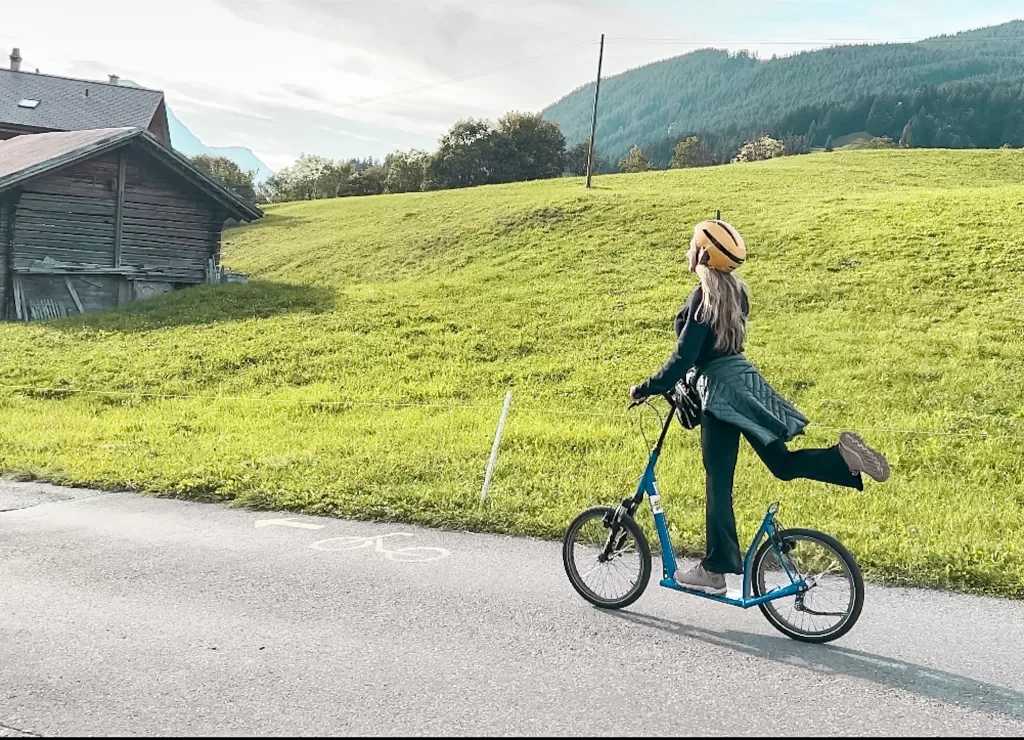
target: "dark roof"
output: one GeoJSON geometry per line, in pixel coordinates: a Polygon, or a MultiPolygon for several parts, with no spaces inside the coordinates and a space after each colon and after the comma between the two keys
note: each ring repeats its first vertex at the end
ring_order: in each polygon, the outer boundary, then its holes
{"type": "Polygon", "coordinates": [[[183,156],[164,145],[145,129],[133,127],[81,131],[46,133],[22,135],[0,142],[0,193],[52,171],[81,161],[101,153],[119,148],[129,142],[135,142],[226,208],[231,216],[239,220],[250,221],[264,216],[262,210],[246,201],[233,191],[198,168],[183,156]]]}
{"type": "Polygon", "coordinates": [[[126,126],[148,128],[164,99],[163,92],[143,88],[123,86],[95,81],[88,81],[6,69],[0,69],[0,123],[57,131],[74,131],[126,126]],[[40,101],[36,108],[19,107],[19,102],[25,99],[40,101]]]}

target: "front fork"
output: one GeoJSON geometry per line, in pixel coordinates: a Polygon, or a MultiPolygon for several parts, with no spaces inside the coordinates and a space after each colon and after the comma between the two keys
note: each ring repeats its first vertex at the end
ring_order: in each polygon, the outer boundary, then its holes
{"type": "Polygon", "coordinates": [[[639,500],[634,496],[623,500],[622,504],[613,511],[606,514],[603,522],[609,529],[609,534],[602,552],[598,559],[602,562],[607,562],[624,546],[629,534],[621,525],[622,515],[627,514],[632,517],[639,506],[639,500]]]}

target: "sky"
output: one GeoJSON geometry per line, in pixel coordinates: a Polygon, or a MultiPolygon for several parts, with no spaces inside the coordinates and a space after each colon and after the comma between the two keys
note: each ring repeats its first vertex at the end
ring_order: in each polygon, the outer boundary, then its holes
{"type": "Polygon", "coordinates": [[[160,11],[144,16],[136,0],[51,0],[31,3],[7,3],[0,24],[1,64],[14,46],[20,48],[25,70],[99,80],[113,74],[162,91],[175,114],[208,146],[246,146],[277,170],[305,153],[338,158],[382,156],[392,150],[414,148],[433,150],[440,135],[457,119],[473,116],[495,119],[510,110],[537,111],[595,77],[600,34],[606,33],[604,76],[706,46],[754,50],[763,58],[850,41],[905,41],[997,24],[1024,16],[1021,0],[857,0],[721,0],[711,3],[688,0],[181,0],[159,4],[160,11]]]}

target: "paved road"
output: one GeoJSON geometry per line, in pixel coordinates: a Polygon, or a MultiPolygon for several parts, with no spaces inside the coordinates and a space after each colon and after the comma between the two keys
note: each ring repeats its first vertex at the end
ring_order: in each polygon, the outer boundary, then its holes
{"type": "Polygon", "coordinates": [[[746,612],[652,587],[627,613],[603,613],[586,605],[566,583],[557,543],[304,517],[289,520],[319,529],[255,524],[284,516],[160,499],[0,483],[0,735],[412,735],[685,734],[1022,735],[1024,726],[1024,603],[869,586],[863,618],[851,634],[829,647],[804,646],[776,634],[756,610],[746,612]],[[385,535],[382,548],[435,547],[450,554],[432,562],[401,562],[369,547],[343,553],[310,547],[326,538],[385,535]]]}

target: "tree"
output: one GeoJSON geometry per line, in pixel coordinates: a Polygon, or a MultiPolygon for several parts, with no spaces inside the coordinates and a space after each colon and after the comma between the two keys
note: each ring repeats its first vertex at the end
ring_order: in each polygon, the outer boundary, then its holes
{"type": "Polygon", "coordinates": [[[564,172],[566,165],[565,140],[557,123],[544,120],[540,113],[523,113],[513,111],[501,118],[493,135],[491,154],[492,158],[492,180],[499,182],[525,181],[558,177],[564,172]]]}
{"type": "Polygon", "coordinates": [[[391,193],[399,193],[421,191],[425,185],[426,169],[430,159],[430,154],[420,150],[391,152],[384,160],[385,178],[385,191],[391,193]]]}
{"type": "Polygon", "coordinates": [[[895,104],[884,96],[878,96],[874,101],[867,117],[865,128],[869,133],[881,137],[887,135],[893,127],[895,104]]]}
{"type": "Polygon", "coordinates": [[[339,195],[361,196],[366,195],[375,195],[384,193],[387,173],[383,166],[374,164],[354,172],[349,178],[342,191],[339,195]]]}
{"type": "Polygon", "coordinates": [[[834,147],[833,136],[829,135],[825,145],[825,152],[830,153],[834,151],[834,147]]]}
{"type": "Polygon", "coordinates": [[[488,120],[468,118],[457,122],[440,140],[438,149],[432,157],[427,167],[427,187],[434,189],[459,188],[485,184],[491,181],[493,164],[492,152],[495,138],[494,128],[488,120]]]}
{"type": "Polygon", "coordinates": [[[881,149],[894,148],[898,145],[893,140],[893,139],[887,136],[881,137],[873,137],[865,146],[866,149],[881,149]]]}
{"type": "Polygon", "coordinates": [[[790,135],[783,140],[783,156],[807,154],[811,152],[810,138],[806,135],[790,135]]]}
{"type": "MultiPolygon", "coordinates": [[[[590,136],[566,152],[566,171],[573,175],[582,176],[587,174],[587,161],[590,145],[590,136]]],[[[599,155],[599,150],[596,146],[593,154],[594,160],[593,173],[604,172],[610,169],[608,161],[599,155]]]]}
{"type": "Polygon", "coordinates": [[[690,136],[675,145],[672,156],[668,165],[670,169],[681,168],[699,167],[707,164],[707,155],[700,136],[690,136]]]}
{"type": "Polygon", "coordinates": [[[252,203],[257,200],[256,188],[254,183],[255,177],[255,172],[242,170],[238,164],[227,157],[204,155],[197,155],[189,158],[193,164],[222,183],[244,199],[252,203]]]}
{"type": "Polygon", "coordinates": [[[908,121],[903,129],[902,135],[899,142],[899,146],[905,148],[909,148],[913,147],[913,140],[912,125],[910,121],[908,121]]]}
{"type": "Polygon", "coordinates": [[[784,143],[769,136],[765,135],[757,139],[748,141],[744,143],[732,161],[737,162],[750,162],[761,161],[783,156],[786,152],[784,143]]]}
{"type": "Polygon", "coordinates": [[[651,169],[651,165],[640,146],[634,145],[630,150],[627,156],[619,161],[619,170],[625,173],[637,173],[647,171],[651,169]]]}
{"type": "Polygon", "coordinates": [[[262,185],[260,191],[260,198],[266,202],[275,202],[332,198],[343,194],[353,171],[352,162],[336,162],[321,156],[303,154],[292,166],[284,168],[262,185]]]}

